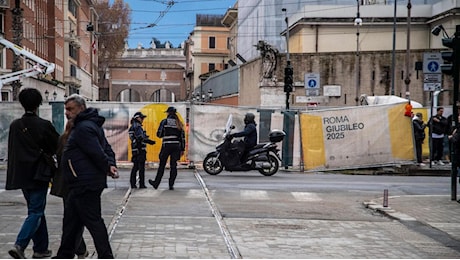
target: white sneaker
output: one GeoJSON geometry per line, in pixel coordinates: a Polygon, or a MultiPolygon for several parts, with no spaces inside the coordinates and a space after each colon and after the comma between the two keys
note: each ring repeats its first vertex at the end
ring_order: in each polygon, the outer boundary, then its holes
{"type": "Polygon", "coordinates": [[[445,165],[443,161],[442,163],[441,159],[439,162],[438,160],[438,164],[441,165],[445,165]]]}
{"type": "Polygon", "coordinates": [[[423,163],[419,163],[418,165],[424,167],[422,166],[426,166],[427,165],[423,163]]]}

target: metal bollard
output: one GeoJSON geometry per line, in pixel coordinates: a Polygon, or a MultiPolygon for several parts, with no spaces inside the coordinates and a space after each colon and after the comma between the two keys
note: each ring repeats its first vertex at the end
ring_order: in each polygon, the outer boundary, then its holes
{"type": "Polygon", "coordinates": [[[383,205],[383,207],[388,207],[388,189],[384,189],[383,205]]]}

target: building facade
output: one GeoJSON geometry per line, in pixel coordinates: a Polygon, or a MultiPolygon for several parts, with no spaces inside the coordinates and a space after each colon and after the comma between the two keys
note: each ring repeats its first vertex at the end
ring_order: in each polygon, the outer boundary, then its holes
{"type": "MultiPolygon", "coordinates": [[[[91,48],[96,39],[94,31],[87,31],[87,25],[96,22],[97,15],[93,8],[94,0],[44,1],[24,1],[6,1],[6,6],[0,6],[0,10],[2,22],[2,31],[6,39],[22,47],[33,54],[56,65],[55,70],[51,75],[25,78],[21,79],[21,87],[34,87],[40,90],[45,98],[49,100],[63,100],[68,94],[79,93],[89,100],[96,100],[98,92],[95,79],[97,68],[97,57],[91,48]]],[[[22,59],[16,59],[12,52],[4,48],[2,52],[1,73],[4,74],[23,69],[33,65],[29,64],[22,59]]],[[[2,101],[13,101],[17,94],[11,84],[2,87],[2,101]]]]}
{"type": "MultiPolygon", "coordinates": [[[[357,105],[361,95],[393,95],[408,97],[427,106],[430,101],[430,91],[425,89],[422,68],[424,53],[438,52],[442,49],[441,36],[435,36],[430,33],[436,25],[443,25],[448,36],[452,36],[456,26],[460,21],[456,16],[459,6],[457,2],[442,0],[414,0],[409,10],[406,2],[398,1],[395,15],[394,1],[314,1],[310,2],[265,0],[238,2],[238,25],[237,46],[238,54],[249,61],[239,63],[238,105],[249,106],[285,106],[286,95],[283,90],[284,84],[284,69],[286,65],[286,32],[289,31],[289,45],[290,59],[294,69],[294,90],[288,98],[292,108],[304,108],[310,105],[331,106],[357,105]],[[263,77],[263,57],[256,43],[262,40],[279,50],[276,71],[273,78],[267,79],[263,77]],[[315,74],[318,78],[319,87],[313,95],[308,92],[306,78],[310,74],[315,74]],[[360,25],[354,25],[359,13],[361,20],[360,25]],[[333,94],[328,86],[333,86],[333,94]]],[[[452,101],[449,91],[445,91],[440,97],[440,104],[448,105],[452,101]]],[[[446,90],[452,89],[451,78],[442,75],[442,87],[446,90]]],[[[208,85],[212,88],[220,86],[208,85]]]]}
{"type": "Polygon", "coordinates": [[[214,73],[228,68],[228,64],[230,49],[230,45],[229,28],[222,24],[223,15],[199,15],[196,16],[196,25],[185,43],[185,48],[184,52],[186,57],[187,63],[186,72],[187,70],[187,86],[188,96],[191,101],[194,97],[201,101],[205,98],[209,89],[202,90],[202,83],[214,73]]]}
{"type": "Polygon", "coordinates": [[[185,75],[185,58],[183,48],[172,48],[169,43],[161,44],[153,40],[150,48],[144,48],[140,46],[134,49],[126,49],[119,59],[110,64],[107,73],[107,77],[109,88],[110,101],[143,102],[173,102],[186,100],[185,75]]]}

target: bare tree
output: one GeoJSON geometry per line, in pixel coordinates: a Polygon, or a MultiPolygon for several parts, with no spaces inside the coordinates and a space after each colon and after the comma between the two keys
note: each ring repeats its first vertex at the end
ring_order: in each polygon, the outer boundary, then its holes
{"type": "Polygon", "coordinates": [[[98,46],[97,53],[98,57],[99,79],[98,83],[100,91],[99,96],[100,100],[110,100],[108,89],[108,83],[106,80],[106,75],[110,62],[114,61],[123,51],[125,46],[125,42],[128,36],[129,28],[131,20],[130,16],[131,12],[129,5],[122,0],[115,0],[112,5],[107,1],[100,1],[94,6],[99,16],[98,25],[98,46]]]}

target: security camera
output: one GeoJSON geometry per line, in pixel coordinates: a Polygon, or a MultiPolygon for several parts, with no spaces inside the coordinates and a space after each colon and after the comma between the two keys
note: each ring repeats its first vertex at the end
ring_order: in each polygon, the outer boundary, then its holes
{"type": "Polygon", "coordinates": [[[437,25],[439,26],[434,27],[431,31],[432,34],[436,36],[438,36],[441,31],[442,31],[443,27],[442,25],[437,25]]]}

